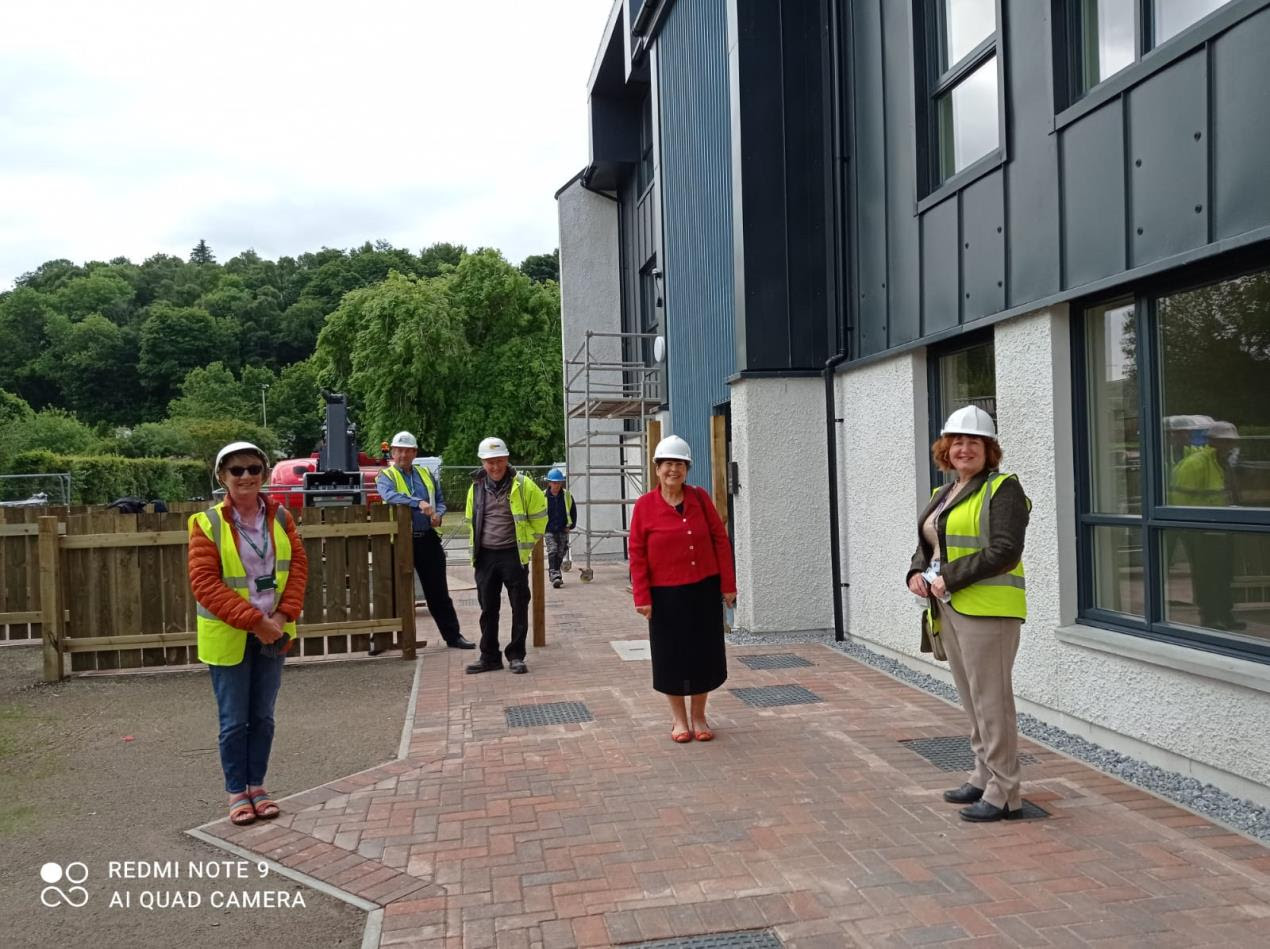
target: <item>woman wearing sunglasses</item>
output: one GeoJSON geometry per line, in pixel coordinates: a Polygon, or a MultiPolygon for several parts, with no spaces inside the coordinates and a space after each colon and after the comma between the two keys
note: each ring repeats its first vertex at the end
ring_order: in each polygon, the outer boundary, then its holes
{"type": "Polygon", "coordinates": [[[208,664],[219,713],[219,747],[232,824],[243,825],[277,816],[280,808],[263,787],[274,733],[274,709],[285,655],[294,643],[307,577],[307,559],[292,516],[285,507],[260,493],[269,471],[264,451],[249,442],[232,442],[218,452],[214,468],[216,478],[227,489],[224,501],[190,517],[188,567],[190,586],[197,602],[197,636],[199,661],[208,664]]]}

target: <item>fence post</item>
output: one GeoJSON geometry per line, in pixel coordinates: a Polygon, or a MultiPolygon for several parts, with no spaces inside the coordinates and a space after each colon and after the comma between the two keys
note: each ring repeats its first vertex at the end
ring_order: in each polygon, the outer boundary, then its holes
{"type": "Polygon", "coordinates": [[[545,623],[545,586],[544,573],[545,563],[543,538],[539,536],[532,551],[531,574],[533,613],[532,621],[533,635],[533,646],[538,647],[546,646],[545,623]]]}
{"type": "Polygon", "coordinates": [[[416,656],[416,632],[414,598],[413,536],[412,513],[408,505],[394,505],[398,527],[394,545],[395,583],[397,606],[401,619],[401,647],[403,660],[414,660],[416,656]]]}
{"type": "Polygon", "coordinates": [[[63,613],[60,592],[60,554],[58,540],[58,517],[40,517],[38,543],[43,643],[43,681],[58,681],[64,677],[62,642],[63,613]]]}

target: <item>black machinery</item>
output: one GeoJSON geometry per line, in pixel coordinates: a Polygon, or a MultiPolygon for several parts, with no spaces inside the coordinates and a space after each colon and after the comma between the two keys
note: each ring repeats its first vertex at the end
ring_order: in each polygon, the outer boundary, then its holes
{"type": "Polygon", "coordinates": [[[306,472],[304,476],[304,497],[306,506],[339,506],[363,504],[365,499],[362,473],[360,469],[356,425],[349,421],[346,395],[321,389],[321,393],[326,403],[324,431],[316,470],[306,472]]]}

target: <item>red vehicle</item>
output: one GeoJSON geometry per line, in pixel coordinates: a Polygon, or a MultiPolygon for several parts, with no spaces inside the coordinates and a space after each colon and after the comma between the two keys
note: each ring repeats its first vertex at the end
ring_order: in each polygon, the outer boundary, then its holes
{"type": "MultiPolygon", "coordinates": [[[[269,494],[291,508],[304,507],[305,474],[319,470],[320,452],[315,452],[309,457],[286,459],[276,463],[270,481],[269,494]]],[[[379,503],[380,499],[375,488],[377,474],[390,462],[385,459],[379,459],[359,451],[358,462],[366,503],[379,503]]]]}

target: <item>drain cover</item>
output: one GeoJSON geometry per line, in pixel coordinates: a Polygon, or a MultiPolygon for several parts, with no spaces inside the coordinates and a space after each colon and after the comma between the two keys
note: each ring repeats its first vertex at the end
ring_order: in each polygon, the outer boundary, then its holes
{"type": "Polygon", "coordinates": [[[801,657],[791,653],[779,653],[740,657],[740,661],[753,670],[804,667],[813,666],[811,662],[801,657]]]}
{"type": "MultiPolygon", "coordinates": [[[[901,741],[901,744],[930,761],[942,770],[951,772],[972,770],[974,766],[974,756],[968,736],[942,737],[901,741]]],[[[1020,764],[1035,764],[1039,761],[1032,754],[1020,753],[1019,758],[1020,764]]]]}
{"type": "Polygon", "coordinates": [[[768,707],[815,703],[823,701],[818,695],[798,685],[774,685],[774,686],[739,688],[729,690],[746,704],[755,707],[768,707]]]}
{"type": "Polygon", "coordinates": [[[586,705],[580,702],[558,702],[541,704],[505,707],[504,710],[508,727],[530,727],[534,726],[589,722],[594,720],[586,705]]]}
{"type": "Polygon", "coordinates": [[[782,944],[776,936],[769,931],[742,931],[715,933],[697,936],[682,937],[624,945],[626,949],[782,949],[782,944]]]}

